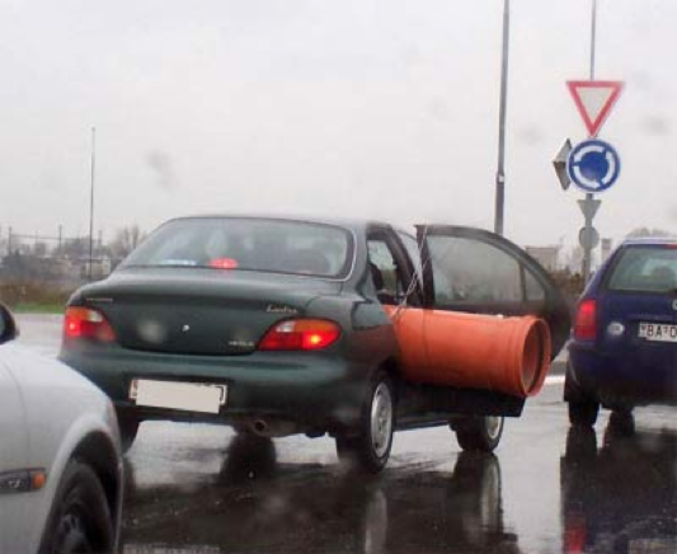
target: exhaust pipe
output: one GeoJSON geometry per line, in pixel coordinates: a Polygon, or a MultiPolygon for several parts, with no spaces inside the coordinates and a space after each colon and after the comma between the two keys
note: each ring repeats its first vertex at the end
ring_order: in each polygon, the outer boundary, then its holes
{"type": "Polygon", "coordinates": [[[259,418],[252,421],[249,426],[251,431],[258,436],[269,438],[283,437],[301,432],[300,431],[299,427],[293,422],[279,420],[268,420],[261,418],[259,418]]]}

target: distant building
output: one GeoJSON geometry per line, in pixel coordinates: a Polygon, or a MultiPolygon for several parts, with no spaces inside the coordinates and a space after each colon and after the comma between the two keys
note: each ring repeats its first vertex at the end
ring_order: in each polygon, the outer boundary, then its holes
{"type": "Polygon", "coordinates": [[[526,251],[540,263],[543,267],[549,271],[555,271],[559,269],[559,257],[560,245],[554,246],[526,246],[526,251]]]}

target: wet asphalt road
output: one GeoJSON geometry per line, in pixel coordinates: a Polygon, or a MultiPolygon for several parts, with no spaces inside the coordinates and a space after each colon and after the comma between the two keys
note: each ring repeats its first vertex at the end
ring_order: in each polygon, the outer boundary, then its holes
{"type": "MultiPolygon", "coordinates": [[[[149,422],[142,424],[136,441],[127,458],[127,485],[123,527],[124,553],[229,553],[233,552],[434,553],[677,552],[677,425],[674,408],[651,407],[635,410],[634,433],[628,421],[616,421],[603,411],[594,431],[570,431],[562,401],[561,361],[553,367],[554,376],[538,397],[529,401],[521,418],[507,420],[502,442],[493,456],[462,453],[450,429],[440,428],[396,433],[391,460],[382,475],[372,479],[359,478],[337,464],[333,440],[292,437],[270,441],[239,436],[229,429],[216,426],[149,422]]],[[[59,317],[20,316],[23,344],[52,357],[59,348],[59,317]]]]}

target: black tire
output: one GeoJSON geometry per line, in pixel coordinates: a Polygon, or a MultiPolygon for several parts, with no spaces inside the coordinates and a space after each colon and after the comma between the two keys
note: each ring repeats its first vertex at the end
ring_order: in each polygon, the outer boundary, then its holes
{"type": "Polygon", "coordinates": [[[126,453],[132,446],[137,435],[140,423],[139,419],[131,415],[118,413],[118,422],[121,439],[121,447],[123,452],[126,453]]]}
{"type": "Polygon", "coordinates": [[[582,426],[591,427],[595,425],[599,413],[600,403],[591,394],[582,389],[575,381],[572,375],[572,369],[570,365],[567,365],[564,388],[564,399],[568,404],[568,415],[571,426],[582,426]]]}
{"type": "Polygon", "coordinates": [[[597,420],[600,406],[598,402],[589,399],[587,400],[568,400],[568,412],[570,424],[574,426],[581,426],[590,427],[594,426],[597,420]]]}
{"type": "Polygon", "coordinates": [[[493,452],[500,442],[502,436],[504,425],[504,418],[501,416],[478,416],[476,417],[468,417],[454,424],[454,429],[459,446],[465,451],[470,451],[493,452]]]}
{"type": "Polygon", "coordinates": [[[115,538],[113,523],[105,493],[99,478],[90,466],[76,460],[71,460],[67,465],[57,491],[40,548],[40,553],[55,554],[84,553],[96,552],[107,553],[113,551],[115,538]]]}
{"type": "Polygon", "coordinates": [[[391,451],[395,421],[395,394],[391,380],[384,371],[379,371],[372,379],[361,414],[360,428],[353,433],[340,434],[336,436],[336,446],[339,459],[342,463],[347,463],[353,469],[373,474],[380,472],[386,465],[391,451]]]}

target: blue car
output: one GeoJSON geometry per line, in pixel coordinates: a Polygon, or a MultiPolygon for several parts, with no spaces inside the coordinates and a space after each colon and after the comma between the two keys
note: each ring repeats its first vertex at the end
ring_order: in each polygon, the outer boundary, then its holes
{"type": "Polygon", "coordinates": [[[617,248],[590,282],[579,301],[573,333],[573,339],[569,346],[569,361],[565,382],[564,399],[568,404],[570,423],[574,425],[595,425],[600,406],[613,410],[618,415],[630,415],[635,406],[655,404],[677,405],[677,239],[651,239],[627,240],[617,248]]]}

